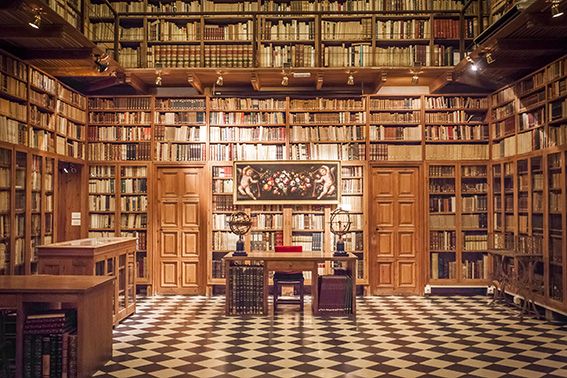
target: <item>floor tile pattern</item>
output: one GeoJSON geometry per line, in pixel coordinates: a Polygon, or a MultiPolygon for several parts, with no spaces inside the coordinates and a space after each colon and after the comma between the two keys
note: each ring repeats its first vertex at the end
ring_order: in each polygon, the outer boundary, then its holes
{"type": "Polygon", "coordinates": [[[520,322],[515,310],[501,306],[491,307],[486,297],[367,297],[357,300],[358,311],[356,319],[312,317],[308,305],[302,315],[296,306],[283,307],[276,316],[224,317],[224,297],[210,297],[157,296],[139,300],[137,312],[114,330],[113,358],[94,376],[101,377],[419,377],[567,377],[567,325],[529,319],[520,322]]]}

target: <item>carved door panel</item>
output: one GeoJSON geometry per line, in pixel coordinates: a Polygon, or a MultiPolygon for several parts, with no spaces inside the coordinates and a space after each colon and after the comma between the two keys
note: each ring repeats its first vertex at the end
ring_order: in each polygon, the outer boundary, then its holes
{"type": "Polygon", "coordinates": [[[421,260],[420,227],[421,221],[419,209],[419,172],[417,168],[407,168],[373,168],[372,173],[372,190],[370,216],[371,250],[371,264],[374,264],[373,275],[371,279],[373,294],[407,294],[412,293],[419,294],[421,290],[421,260]]]}
{"type": "Polygon", "coordinates": [[[203,178],[203,168],[159,168],[157,178],[158,207],[157,222],[158,227],[157,250],[159,254],[156,265],[157,273],[156,292],[160,294],[204,294],[205,283],[203,272],[205,265],[204,260],[206,255],[203,247],[204,227],[203,205],[205,201],[201,199],[203,178]]]}

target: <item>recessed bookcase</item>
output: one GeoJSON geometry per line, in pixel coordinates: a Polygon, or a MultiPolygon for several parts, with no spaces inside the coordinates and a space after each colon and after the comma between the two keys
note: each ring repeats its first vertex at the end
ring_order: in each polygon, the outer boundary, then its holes
{"type": "Polygon", "coordinates": [[[134,163],[115,163],[105,164],[101,163],[89,165],[89,237],[106,237],[121,236],[137,238],[135,259],[136,267],[136,284],[138,289],[147,292],[151,292],[151,266],[152,261],[150,237],[148,235],[149,224],[148,187],[149,168],[146,164],[134,163]]]}
{"type": "Polygon", "coordinates": [[[289,105],[290,145],[290,158],[300,160],[352,160],[357,161],[364,160],[366,156],[366,97],[358,98],[322,98],[290,99],[289,105]]]}
{"type": "Polygon", "coordinates": [[[206,114],[206,101],[205,97],[197,98],[158,98],[155,99],[154,127],[154,136],[156,148],[155,161],[200,161],[205,160],[206,156],[207,129],[206,114]]]}
{"type": "Polygon", "coordinates": [[[126,67],[202,67],[225,68],[248,67],[340,67],[451,66],[460,61],[466,44],[480,32],[479,12],[468,11],[461,15],[462,5],[459,1],[423,1],[411,3],[392,3],[379,0],[343,1],[275,1],[263,0],[243,1],[205,0],[177,2],[162,2],[151,0],[127,1],[109,1],[118,13],[118,29],[115,33],[112,14],[101,0],[91,0],[85,34],[101,47],[113,51],[115,37],[120,49],[120,63],[126,67]],[[400,12],[393,18],[389,11],[400,12]],[[209,12],[206,18],[198,12],[209,12]]]}
{"type": "Polygon", "coordinates": [[[0,275],[10,274],[12,257],[11,255],[12,247],[11,239],[12,237],[12,214],[13,210],[12,203],[12,188],[13,176],[12,163],[13,159],[11,149],[0,148],[0,275]]]}
{"type": "Polygon", "coordinates": [[[489,269],[488,258],[488,173],[486,164],[473,163],[447,164],[440,165],[432,163],[428,165],[429,179],[429,238],[429,283],[434,284],[483,284],[487,282],[489,269]]]}
{"type": "Polygon", "coordinates": [[[209,129],[210,161],[255,160],[281,160],[287,158],[286,137],[286,99],[219,98],[214,97],[209,99],[210,103],[209,112],[209,129]]]}
{"type": "Polygon", "coordinates": [[[133,160],[140,161],[152,160],[152,150],[151,146],[152,136],[152,108],[151,97],[141,96],[133,97],[89,97],[88,148],[88,159],[92,161],[129,161],[133,160]]]}

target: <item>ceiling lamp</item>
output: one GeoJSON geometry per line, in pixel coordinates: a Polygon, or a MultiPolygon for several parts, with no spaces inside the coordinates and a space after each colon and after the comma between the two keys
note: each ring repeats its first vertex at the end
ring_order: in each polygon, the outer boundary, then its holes
{"type": "Polygon", "coordinates": [[[36,8],[32,11],[34,11],[34,20],[29,22],[29,26],[35,29],[39,29],[41,25],[42,17],[42,8],[36,8]]]}
{"type": "Polygon", "coordinates": [[[417,74],[413,74],[411,81],[411,85],[417,85],[419,81],[419,75],[417,74]]]}
{"type": "Polygon", "coordinates": [[[285,75],[282,78],[281,85],[284,86],[288,86],[289,82],[289,76],[288,78],[287,74],[283,74],[285,75]]]}
{"type": "Polygon", "coordinates": [[[156,86],[160,86],[162,85],[162,81],[161,72],[159,69],[157,72],[156,70],[156,75],[155,84],[156,86]]]}
{"type": "Polygon", "coordinates": [[[563,11],[559,9],[560,1],[561,0],[554,0],[552,1],[551,10],[552,18],[556,18],[561,16],[565,13],[563,11]]]}
{"type": "Polygon", "coordinates": [[[97,55],[95,55],[95,59],[94,64],[95,62],[95,68],[97,72],[102,73],[107,71],[109,67],[109,63],[108,62],[109,56],[105,54],[101,55],[103,56],[97,55]]]}
{"type": "Polygon", "coordinates": [[[223,86],[224,82],[224,80],[222,74],[223,73],[217,73],[218,77],[217,75],[216,84],[218,86],[223,86]]]}
{"type": "Polygon", "coordinates": [[[346,84],[350,86],[353,86],[354,84],[354,77],[352,73],[348,72],[349,74],[348,79],[347,77],[347,82],[346,84]]]}

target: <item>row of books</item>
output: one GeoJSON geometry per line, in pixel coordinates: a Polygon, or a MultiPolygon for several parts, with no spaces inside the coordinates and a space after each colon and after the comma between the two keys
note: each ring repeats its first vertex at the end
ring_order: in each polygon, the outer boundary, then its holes
{"type": "Polygon", "coordinates": [[[360,143],[327,144],[307,143],[299,143],[291,145],[291,155],[294,159],[303,160],[313,159],[326,160],[365,160],[365,145],[360,143]]]}
{"type": "MultiPolygon", "coordinates": [[[[111,195],[98,195],[91,194],[89,197],[89,211],[115,211],[115,197],[111,195]]],[[[95,193],[100,191],[96,190],[95,193]]],[[[89,189],[92,187],[89,185],[89,189]]]]}
{"type": "Polygon", "coordinates": [[[408,141],[421,141],[422,137],[422,130],[421,126],[400,127],[398,126],[382,126],[370,125],[369,136],[371,141],[405,140],[408,141]]]}
{"type": "Polygon", "coordinates": [[[151,143],[145,143],[129,144],[111,144],[113,145],[102,143],[89,143],[88,148],[88,155],[90,160],[120,160],[124,161],[129,160],[151,160],[151,143]]]}
{"type": "Polygon", "coordinates": [[[198,123],[205,124],[205,111],[201,112],[181,112],[183,113],[175,112],[156,112],[154,120],[156,124],[171,125],[180,125],[190,123],[198,123]]]}
{"type": "Polygon", "coordinates": [[[90,214],[90,217],[89,228],[96,229],[114,229],[114,217],[113,215],[101,214],[90,214]]]}
{"type": "Polygon", "coordinates": [[[12,57],[6,55],[0,54],[0,70],[7,74],[19,79],[23,81],[27,81],[28,66],[22,62],[12,58],[12,57]]]}
{"type": "MultiPolygon", "coordinates": [[[[212,243],[212,251],[225,251],[234,250],[234,249],[238,240],[238,236],[229,231],[214,231],[212,234],[213,238],[212,243]]],[[[230,198],[231,203],[233,198],[230,198]]]]}
{"type": "Polygon", "coordinates": [[[359,166],[342,166],[341,170],[343,178],[348,177],[354,178],[355,177],[360,177],[362,176],[364,171],[363,167],[359,166]]]}
{"type": "Polygon", "coordinates": [[[488,254],[483,254],[481,258],[473,260],[465,259],[462,263],[463,279],[485,279],[489,277],[489,270],[490,266],[488,260],[488,254]]]}
{"type": "Polygon", "coordinates": [[[343,176],[341,181],[342,181],[341,185],[342,193],[345,194],[358,194],[362,193],[364,189],[363,180],[362,178],[350,179],[346,177],[343,176]]]}
{"type": "Polygon", "coordinates": [[[261,38],[262,40],[293,41],[300,41],[313,40],[315,37],[315,25],[313,21],[302,21],[294,19],[289,20],[265,20],[260,27],[261,38]]]}
{"type": "Polygon", "coordinates": [[[9,94],[11,96],[17,97],[21,99],[26,99],[27,95],[27,84],[24,82],[13,77],[0,72],[0,92],[9,94]]]}
{"type": "Polygon", "coordinates": [[[0,115],[0,141],[15,144],[26,144],[27,138],[27,128],[26,124],[0,115]]]}
{"type": "MultiPolygon", "coordinates": [[[[354,251],[364,251],[364,232],[353,232],[355,231],[346,233],[343,237],[343,241],[345,246],[345,250],[353,252],[354,251]]],[[[333,236],[332,245],[335,246],[338,239],[334,234],[333,236]]]]}
{"type": "Polygon", "coordinates": [[[441,197],[430,197],[429,202],[429,213],[440,213],[455,212],[456,204],[456,196],[443,196],[441,197]]]}
{"type": "Polygon", "coordinates": [[[138,112],[140,111],[131,112],[125,111],[127,112],[93,112],[89,113],[89,123],[93,124],[100,123],[106,124],[110,123],[117,124],[149,124],[151,119],[151,113],[147,112],[138,112]]]}
{"type": "Polygon", "coordinates": [[[211,125],[229,125],[250,124],[267,125],[274,124],[279,125],[285,123],[285,113],[281,112],[228,112],[217,111],[209,113],[209,120],[211,125]]]}
{"type": "Polygon", "coordinates": [[[431,253],[431,279],[456,279],[456,266],[455,255],[452,253],[431,253]]]}
{"type": "Polygon", "coordinates": [[[145,231],[122,231],[121,234],[122,237],[132,237],[136,238],[136,250],[139,251],[146,251],[147,249],[147,232],[145,231]]]}
{"type": "Polygon", "coordinates": [[[283,160],[285,157],[284,151],[286,146],[282,145],[267,145],[257,144],[253,145],[241,143],[234,143],[236,144],[220,145],[210,145],[210,159],[218,161],[249,160],[283,160]]]}
{"type": "Polygon", "coordinates": [[[126,127],[112,126],[110,127],[90,127],[88,130],[88,141],[135,141],[151,141],[151,128],[147,127],[126,127]]]}
{"type": "Polygon", "coordinates": [[[232,178],[228,178],[230,179],[225,179],[219,180],[217,179],[213,180],[212,193],[216,194],[221,193],[231,193],[233,189],[233,182],[232,178]]]}
{"type": "Polygon", "coordinates": [[[98,165],[94,166],[90,166],[89,173],[90,177],[105,178],[114,178],[115,174],[115,167],[111,166],[103,166],[98,165]]]}
{"type": "Polygon", "coordinates": [[[444,250],[448,251],[456,249],[456,231],[430,231],[429,241],[429,245],[431,250],[444,250]]]}
{"type": "Polygon", "coordinates": [[[412,112],[378,112],[370,113],[370,122],[373,123],[419,123],[421,118],[419,110],[412,112]]]}
{"type": "Polygon", "coordinates": [[[323,245],[323,232],[299,232],[299,230],[292,234],[292,244],[294,245],[301,246],[303,251],[322,251],[323,245]]]}
{"type": "Polygon", "coordinates": [[[91,110],[121,110],[125,109],[132,110],[150,110],[151,105],[151,101],[150,97],[114,97],[110,98],[106,97],[90,97],[88,101],[90,111],[91,110]]]}
{"type": "Polygon", "coordinates": [[[419,110],[421,107],[421,98],[371,98],[370,101],[370,110],[386,110],[409,109],[414,109],[419,110]]]}
{"type": "MultiPolygon", "coordinates": [[[[201,67],[201,49],[200,45],[153,45],[148,47],[147,52],[146,61],[147,67],[151,68],[168,67],[201,67]]],[[[138,61],[139,56],[137,54],[135,63],[138,61]]],[[[122,58],[122,51],[120,56],[122,58]]],[[[138,67],[135,64],[134,67],[138,67]]]]}
{"type": "Polygon", "coordinates": [[[197,41],[201,39],[201,23],[197,21],[172,22],[162,19],[148,21],[147,31],[148,41],[197,41]]]}
{"type": "Polygon", "coordinates": [[[276,245],[281,245],[283,241],[283,231],[270,232],[264,231],[252,231],[250,235],[250,247],[251,251],[273,251],[276,245]]]}
{"type": "Polygon", "coordinates": [[[314,229],[318,230],[322,230],[324,227],[324,219],[323,215],[305,214],[292,214],[292,225],[293,229],[298,231],[314,229]]]}
{"type": "Polygon", "coordinates": [[[369,151],[369,159],[379,161],[386,161],[390,160],[395,161],[422,161],[422,151],[421,146],[407,146],[399,145],[377,144],[371,144],[369,151]]]}
{"type": "Polygon", "coordinates": [[[147,214],[121,214],[121,229],[128,229],[147,228],[147,214]]]}
{"type": "Polygon", "coordinates": [[[205,160],[206,152],[206,148],[205,144],[187,144],[165,143],[156,143],[156,159],[159,161],[200,161],[205,160]]]}
{"type": "Polygon", "coordinates": [[[234,263],[229,268],[229,278],[227,291],[229,291],[227,307],[227,312],[234,315],[251,314],[262,314],[264,311],[264,266],[261,264],[238,265],[234,263]]]}
{"type": "Polygon", "coordinates": [[[488,145],[426,145],[425,147],[426,159],[431,160],[488,160],[488,145]]]}
{"type": "Polygon", "coordinates": [[[478,212],[487,211],[487,207],[488,203],[487,197],[484,195],[476,195],[472,196],[461,197],[462,205],[462,212],[478,212]]]}
{"type": "Polygon", "coordinates": [[[292,113],[290,117],[290,122],[303,124],[304,123],[312,124],[327,123],[364,123],[366,119],[366,112],[353,112],[338,111],[334,112],[324,113],[316,112],[318,113],[303,112],[305,113],[296,112],[292,113]]]}
{"type": "Polygon", "coordinates": [[[147,178],[121,178],[121,193],[135,194],[142,193],[147,193],[147,178]]]}
{"type": "Polygon", "coordinates": [[[210,127],[209,129],[211,142],[219,142],[224,141],[245,143],[248,142],[264,141],[275,142],[285,142],[286,129],[283,127],[268,127],[261,126],[252,128],[230,127],[210,127]]]}
{"type": "Polygon", "coordinates": [[[374,66],[391,67],[412,67],[418,64],[425,66],[452,66],[456,64],[460,61],[460,54],[459,50],[451,46],[437,45],[414,45],[406,47],[400,47],[392,46],[384,48],[376,47],[374,54],[374,66]]]}
{"type": "Polygon", "coordinates": [[[324,40],[346,40],[350,39],[359,40],[372,38],[372,18],[363,18],[356,21],[333,21],[323,20],[321,23],[321,38],[324,40]]]}
{"type": "Polygon", "coordinates": [[[0,98],[0,114],[6,117],[24,122],[28,121],[27,120],[27,106],[25,105],[2,98],[0,98]]]}
{"type": "Polygon", "coordinates": [[[488,214],[466,214],[461,216],[461,227],[469,229],[484,229],[488,227],[488,214]]]}
{"type": "Polygon", "coordinates": [[[210,99],[211,110],[215,111],[228,109],[237,110],[280,110],[285,111],[286,107],[286,101],[281,99],[276,99],[272,98],[266,99],[244,98],[221,98],[215,97],[210,99]]]}
{"type": "Polygon", "coordinates": [[[485,115],[476,113],[472,113],[462,110],[458,111],[448,112],[429,112],[425,114],[425,123],[457,123],[480,122],[485,122],[485,115]]]}
{"type": "Polygon", "coordinates": [[[23,367],[24,377],[77,377],[78,340],[76,333],[76,310],[58,310],[56,311],[27,315],[24,323],[23,336],[23,367]]]}
{"type": "Polygon", "coordinates": [[[426,140],[435,141],[460,141],[465,140],[488,141],[488,129],[486,125],[456,125],[454,126],[427,126],[425,130],[425,136],[426,140]]]}
{"type": "Polygon", "coordinates": [[[316,62],[315,49],[314,45],[304,44],[296,44],[289,46],[272,45],[274,44],[263,44],[259,49],[258,61],[259,67],[314,67],[316,62]]]}
{"type": "Polygon", "coordinates": [[[463,247],[464,251],[485,251],[488,247],[488,234],[463,234],[463,247]]]}
{"type": "Polygon", "coordinates": [[[315,142],[322,141],[365,141],[365,130],[364,126],[326,126],[310,127],[292,126],[291,130],[290,141],[293,142],[300,142],[311,141],[315,142]]]}
{"type": "Polygon", "coordinates": [[[143,253],[138,253],[140,254],[136,254],[136,278],[139,279],[146,279],[150,277],[148,269],[148,259],[147,254],[143,253]]]}

